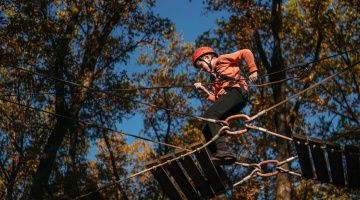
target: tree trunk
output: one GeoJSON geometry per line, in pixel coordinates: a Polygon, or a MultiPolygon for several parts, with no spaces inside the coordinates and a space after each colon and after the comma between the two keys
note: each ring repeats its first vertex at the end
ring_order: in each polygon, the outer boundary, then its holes
{"type": "Polygon", "coordinates": [[[52,132],[46,144],[40,159],[40,162],[34,177],[32,187],[31,186],[30,198],[35,200],[39,199],[44,199],[44,195],[47,187],[48,187],[48,179],[50,175],[56,156],[58,150],[65,136],[66,128],[68,126],[68,122],[64,119],[59,117],[55,126],[55,128],[52,132]]]}
{"type": "MultiPolygon", "coordinates": [[[[282,25],[282,10],[281,8],[282,4],[282,0],[273,0],[272,9],[271,27],[274,40],[274,45],[273,54],[271,60],[271,72],[283,70],[284,68],[284,62],[282,57],[281,46],[281,41],[280,36],[282,25]]],[[[275,199],[291,199],[291,184],[287,174],[279,174],[276,181],[276,194],[275,199]]],[[[287,105],[283,104],[275,113],[274,118],[277,132],[285,134],[288,136],[290,135],[290,128],[287,123],[288,111],[287,105]]],[[[282,83],[272,85],[273,93],[273,98],[275,103],[278,103],[286,98],[286,82],[280,82],[282,83]]],[[[277,147],[278,153],[277,160],[282,161],[289,157],[289,149],[286,141],[282,139],[277,139],[277,147]]],[[[284,71],[283,72],[271,75],[270,77],[270,81],[276,81],[285,79],[286,75],[284,71]]]]}
{"type": "Polygon", "coordinates": [[[64,190],[65,194],[71,198],[74,198],[79,195],[79,191],[77,175],[76,164],[76,159],[77,151],[78,145],[77,147],[78,139],[78,130],[75,128],[71,127],[70,132],[69,130],[70,140],[69,152],[68,155],[69,159],[67,167],[67,171],[65,177],[64,190]]]}
{"type": "MultiPolygon", "coordinates": [[[[114,176],[116,180],[117,181],[119,182],[120,181],[120,177],[117,171],[116,163],[115,158],[111,149],[111,145],[107,136],[106,133],[103,133],[103,137],[108,150],[110,155],[111,164],[114,176]]],[[[121,194],[121,198],[120,199],[128,200],[127,196],[124,190],[121,186],[120,183],[118,184],[116,184],[118,189],[121,194]]]]}
{"type": "MultiPolygon", "coordinates": [[[[55,127],[51,133],[48,139],[40,158],[39,166],[38,167],[33,178],[30,194],[30,199],[43,199],[46,190],[48,186],[48,180],[51,173],[52,168],[55,161],[57,152],[61,145],[66,134],[66,132],[69,128],[72,122],[69,120],[64,118],[63,116],[71,118],[70,112],[67,112],[65,98],[65,94],[64,83],[60,81],[56,80],[55,83],[56,96],[55,103],[55,113],[57,114],[55,127]]],[[[58,40],[54,44],[55,61],[53,65],[54,72],[57,79],[62,80],[64,77],[64,68],[68,67],[65,61],[66,56],[69,54],[69,45],[71,41],[71,37],[68,37],[73,34],[75,25],[77,20],[77,14],[74,14],[71,18],[70,22],[65,31],[63,37],[58,40]]]]}

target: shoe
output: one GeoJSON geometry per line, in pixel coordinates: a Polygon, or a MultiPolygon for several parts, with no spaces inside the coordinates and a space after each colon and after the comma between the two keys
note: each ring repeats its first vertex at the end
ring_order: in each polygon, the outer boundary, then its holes
{"type": "Polygon", "coordinates": [[[227,151],[218,151],[212,155],[211,158],[212,161],[214,165],[231,165],[235,163],[236,159],[233,155],[233,154],[227,151]]]}

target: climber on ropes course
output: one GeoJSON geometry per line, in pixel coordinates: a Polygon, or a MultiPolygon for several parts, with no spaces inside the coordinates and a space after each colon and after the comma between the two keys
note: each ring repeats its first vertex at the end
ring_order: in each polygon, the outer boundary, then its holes
{"type": "MultiPolygon", "coordinates": [[[[192,57],[192,63],[195,68],[206,72],[210,74],[210,79],[212,83],[213,92],[209,92],[200,82],[194,83],[195,88],[203,90],[203,91],[208,94],[208,99],[214,103],[205,111],[203,117],[212,119],[223,120],[232,115],[237,113],[244,108],[249,100],[248,88],[246,84],[245,79],[240,73],[239,63],[246,62],[249,72],[249,80],[254,83],[258,78],[257,67],[255,63],[253,54],[249,49],[244,49],[228,54],[218,55],[215,50],[209,47],[199,47],[194,53],[192,57]]],[[[211,159],[215,165],[230,165],[234,163],[236,159],[228,147],[225,135],[221,135],[214,143],[210,144],[208,148],[211,154],[211,159]]],[[[209,141],[216,134],[221,127],[220,125],[208,122],[205,122],[202,127],[202,132],[206,140],[209,141]]]]}

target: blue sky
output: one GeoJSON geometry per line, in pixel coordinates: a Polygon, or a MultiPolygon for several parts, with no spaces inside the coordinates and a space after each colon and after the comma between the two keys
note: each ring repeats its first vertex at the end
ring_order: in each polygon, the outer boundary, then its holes
{"type": "MultiPolygon", "coordinates": [[[[218,12],[204,14],[205,10],[201,0],[194,0],[190,2],[187,0],[158,0],[155,7],[154,12],[159,14],[161,17],[170,19],[175,25],[177,33],[183,33],[185,42],[193,42],[196,40],[197,36],[206,31],[212,29],[216,26],[215,19],[219,18],[227,14],[218,12]]],[[[123,123],[119,124],[118,128],[122,131],[135,134],[138,134],[143,127],[142,124],[143,124],[141,116],[137,115],[125,120],[124,119],[123,123]]],[[[131,65],[136,65],[135,61],[136,57],[134,55],[129,62],[129,67],[135,69],[141,69],[139,67],[131,65]]]]}
{"type": "Polygon", "coordinates": [[[192,0],[190,3],[189,0],[157,0],[156,7],[154,11],[158,13],[162,17],[168,18],[175,23],[176,29],[178,33],[184,33],[184,40],[187,42],[194,42],[197,36],[206,31],[215,27],[215,19],[227,15],[223,12],[217,12],[205,13],[204,5],[202,4],[202,0],[192,0]]]}
{"type": "MultiPolygon", "coordinates": [[[[206,31],[210,29],[214,29],[216,26],[215,20],[222,17],[227,15],[223,12],[217,12],[205,13],[205,7],[202,3],[202,0],[192,0],[190,3],[189,0],[157,0],[154,12],[159,14],[163,18],[168,18],[175,24],[176,32],[183,34],[185,42],[194,42],[199,35],[206,31]]],[[[143,120],[141,115],[135,115],[127,119],[124,119],[123,122],[117,125],[117,130],[133,134],[138,135],[143,127],[143,120]]],[[[129,75],[137,70],[141,70],[143,68],[136,66],[136,56],[139,52],[135,52],[131,57],[125,69],[128,71],[129,75]]],[[[95,159],[96,149],[91,148],[89,155],[89,159],[95,159]]],[[[134,140],[134,138],[128,137],[127,140],[131,144],[134,140]]]]}

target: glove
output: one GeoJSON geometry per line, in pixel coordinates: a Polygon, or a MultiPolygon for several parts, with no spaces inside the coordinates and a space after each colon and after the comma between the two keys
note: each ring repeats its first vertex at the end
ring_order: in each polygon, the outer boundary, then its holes
{"type": "Polygon", "coordinates": [[[256,70],[254,73],[253,71],[252,75],[251,73],[249,77],[250,82],[255,82],[258,78],[258,74],[256,70]]]}
{"type": "Polygon", "coordinates": [[[194,83],[195,88],[197,89],[202,88],[202,83],[198,82],[196,83],[194,83]]]}

